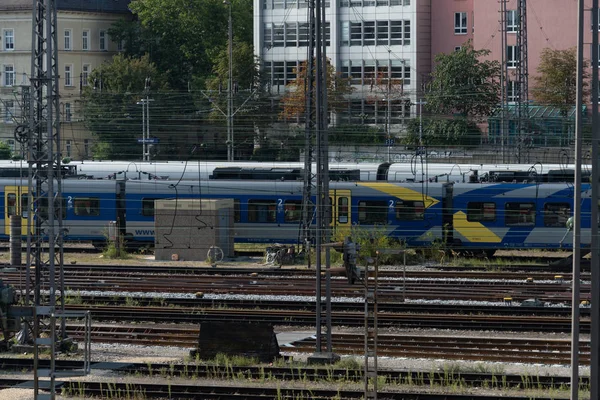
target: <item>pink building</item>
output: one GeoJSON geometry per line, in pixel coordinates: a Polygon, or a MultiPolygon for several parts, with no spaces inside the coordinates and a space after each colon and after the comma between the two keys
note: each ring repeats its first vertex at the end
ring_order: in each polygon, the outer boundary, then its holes
{"type": "MultiPolygon", "coordinates": [[[[466,41],[472,38],[475,49],[487,49],[491,51],[490,58],[501,61],[502,57],[502,19],[500,14],[501,0],[432,0],[432,42],[431,47],[433,64],[435,55],[441,52],[449,53],[466,41]]],[[[543,49],[565,50],[577,46],[577,16],[578,0],[527,0],[527,28],[528,62],[529,82],[531,88],[540,60],[540,55],[543,49]]],[[[518,27],[517,0],[506,0],[507,47],[508,45],[507,58],[509,73],[513,66],[513,48],[516,44],[518,27]]],[[[589,61],[591,52],[591,12],[592,0],[585,0],[584,39],[584,57],[589,61]]]]}

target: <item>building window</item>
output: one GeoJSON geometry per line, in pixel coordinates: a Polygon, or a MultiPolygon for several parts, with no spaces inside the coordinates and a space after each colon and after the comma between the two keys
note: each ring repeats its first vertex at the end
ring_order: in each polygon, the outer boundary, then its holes
{"type": "Polygon", "coordinates": [[[4,122],[7,123],[13,123],[14,121],[14,111],[15,113],[14,105],[14,101],[12,100],[6,100],[8,101],[4,101],[4,108],[5,106],[4,115],[4,122]]]}
{"type": "Polygon", "coordinates": [[[518,14],[517,10],[507,10],[506,13],[506,29],[508,33],[513,33],[517,32],[519,23],[518,18],[518,14]]]}
{"type": "Polygon", "coordinates": [[[3,33],[4,33],[3,42],[4,46],[3,47],[5,51],[10,51],[14,50],[14,30],[12,29],[5,29],[3,33]]]}
{"type": "Polygon", "coordinates": [[[284,25],[282,24],[273,24],[273,47],[284,47],[284,25]]]}
{"type": "Polygon", "coordinates": [[[15,83],[15,75],[14,66],[11,64],[5,64],[3,70],[4,77],[3,82],[4,86],[5,86],[9,87],[14,85],[15,83]]]}
{"type": "Polygon", "coordinates": [[[71,64],[67,64],[66,66],[65,64],[65,77],[64,75],[65,82],[65,86],[71,86],[73,85],[72,78],[72,71],[73,67],[71,64]]]}
{"type": "Polygon", "coordinates": [[[376,24],[376,44],[378,45],[382,45],[384,46],[389,44],[389,22],[387,21],[377,21],[376,24]]]}
{"type": "Polygon", "coordinates": [[[81,85],[84,86],[88,86],[88,81],[90,70],[90,65],[88,64],[83,64],[82,66],[82,70],[81,85]]]}
{"type": "Polygon", "coordinates": [[[455,14],[455,18],[454,33],[457,34],[467,34],[467,13],[465,12],[456,12],[455,14]]]}
{"type": "Polygon", "coordinates": [[[507,67],[510,68],[515,68],[518,66],[519,58],[519,52],[517,46],[510,45],[508,46],[507,47],[507,67]]]}
{"type": "Polygon", "coordinates": [[[67,139],[65,148],[66,150],[66,155],[67,157],[71,157],[72,147],[72,141],[67,139]]]}
{"type": "Polygon", "coordinates": [[[119,40],[117,43],[117,51],[122,52],[124,49],[124,40],[119,40]]]}
{"type": "MultiPolygon", "coordinates": [[[[71,110],[71,103],[65,103],[65,107],[64,111],[65,113],[64,118],[65,122],[71,122],[72,115],[71,110]]],[[[66,142],[69,143],[70,141],[66,142]]],[[[70,154],[69,155],[70,157],[70,154]]]]}
{"type": "Polygon", "coordinates": [[[64,49],[65,51],[69,51],[72,50],[72,32],[70,29],[66,29],[64,32],[64,49]]]}
{"type": "Polygon", "coordinates": [[[507,83],[507,100],[510,102],[516,102],[518,99],[518,92],[517,83],[518,82],[509,80],[507,83]]]}
{"type": "Polygon", "coordinates": [[[375,21],[364,21],[363,24],[363,45],[366,46],[370,46],[375,45],[375,21]]]}
{"type": "Polygon", "coordinates": [[[460,46],[456,46],[454,49],[455,52],[459,52],[460,51],[462,47],[460,46]]]}
{"type": "Polygon", "coordinates": [[[90,31],[88,30],[84,30],[82,33],[82,50],[86,51],[89,50],[89,41],[90,31]]]}
{"type": "Polygon", "coordinates": [[[90,139],[84,139],[84,158],[88,159],[90,154],[90,139]]]}
{"type": "Polygon", "coordinates": [[[107,50],[106,41],[106,32],[103,30],[102,29],[99,33],[99,50],[101,51],[105,51],[107,50]]]}

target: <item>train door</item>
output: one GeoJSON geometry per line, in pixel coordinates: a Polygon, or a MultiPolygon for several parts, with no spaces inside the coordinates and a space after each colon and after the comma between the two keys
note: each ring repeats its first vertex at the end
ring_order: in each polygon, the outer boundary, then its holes
{"type": "Polygon", "coordinates": [[[127,232],[126,207],[126,185],[125,181],[116,181],[116,216],[117,228],[124,239],[127,232]]]}
{"type": "Polygon", "coordinates": [[[444,241],[446,245],[452,245],[454,241],[453,232],[454,205],[453,202],[453,184],[444,184],[442,188],[442,226],[444,241]]]}
{"type": "Polygon", "coordinates": [[[10,235],[10,217],[13,215],[21,215],[22,219],[22,226],[21,231],[23,235],[27,235],[27,221],[29,209],[28,204],[29,199],[28,196],[28,187],[24,186],[4,186],[4,202],[5,206],[4,213],[5,234],[10,235]]]}
{"type": "Polygon", "coordinates": [[[349,231],[352,225],[351,206],[351,191],[347,189],[335,189],[330,191],[330,201],[332,205],[330,224],[332,228],[342,228],[349,231]]]}

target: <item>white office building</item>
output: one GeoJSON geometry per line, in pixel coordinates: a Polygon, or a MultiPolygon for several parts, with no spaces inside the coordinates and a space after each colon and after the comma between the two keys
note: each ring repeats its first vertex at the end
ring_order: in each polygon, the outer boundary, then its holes
{"type": "MultiPolygon", "coordinates": [[[[428,76],[431,69],[431,0],[326,0],[326,54],[336,71],[349,78],[355,90],[349,97],[346,109],[333,119],[338,124],[370,124],[388,128],[393,132],[400,132],[404,123],[419,110],[416,104],[421,98],[423,79],[428,76]]],[[[254,46],[256,55],[261,61],[261,67],[268,80],[268,86],[273,94],[284,94],[286,85],[295,79],[295,68],[307,59],[308,41],[308,0],[254,0],[254,46]]]]}

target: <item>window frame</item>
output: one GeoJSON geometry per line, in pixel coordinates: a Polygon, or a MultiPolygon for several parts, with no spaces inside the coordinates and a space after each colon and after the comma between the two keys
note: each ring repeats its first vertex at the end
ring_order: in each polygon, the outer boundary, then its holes
{"type": "Polygon", "coordinates": [[[395,202],[394,209],[394,213],[396,220],[401,221],[421,221],[425,219],[425,210],[426,212],[425,204],[423,200],[404,200],[400,199],[395,202]],[[401,207],[403,209],[401,213],[401,207]]]}
{"type": "Polygon", "coordinates": [[[497,207],[496,203],[489,201],[474,201],[472,202],[468,202],[466,208],[466,215],[467,221],[472,222],[495,222],[497,219],[497,207]],[[493,211],[490,217],[490,209],[493,211]]]}
{"type": "Polygon", "coordinates": [[[455,12],[454,15],[454,34],[457,35],[466,35],[468,32],[468,13],[466,12],[455,12]]]}
{"type": "Polygon", "coordinates": [[[64,69],[65,76],[64,77],[64,86],[67,87],[72,87],[73,85],[73,64],[65,64],[64,69]]]}
{"type": "Polygon", "coordinates": [[[247,203],[248,217],[248,223],[277,223],[277,201],[274,199],[267,199],[255,198],[253,199],[249,199],[247,203]],[[265,220],[261,220],[260,213],[266,213],[265,216],[266,216],[265,220]],[[262,209],[261,207],[266,207],[266,209],[262,209]]]}
{"type": "Polygon", "coordinates": [[[535,203],[530,201],[516,201],[512,202],[506,202],[504,206],[504,224],[508,227],[530,227],[535,225],[536,207],[535,203]]]}
{"type": "Polygon", "coordinates": [[[65,104],[64,115],[64,121],[67,122],[71,122],[72,118],[71,108],[71,104],[70,102],[66,102],[65,104]]]}
{"type": "Polygon", "coordinates": [[[68,28],[64,29],[63,33],[64,37],[64,44],[63,42],[64,47],[64,51],[69,51],[73,50],[73,38],[72,33],[73,33],[72,29],[68,28]]]}
{"type": "Polygon", "coordinates": [[[91,65],[89,64],[82,64],[82,83],[81,81],[82,86],[88,86],[89,84],[89,75],[91,71],[91,65]]]}
{"type": "Polygon", "coordinates": [[[107,51],[108,47],[107,45],[106,32],[105,30],[100,30],[99,33],[99,50],[102,51],[107,51]]]}
{"type": "Polygon", "coordinates": [[[512,69],[517,68],[519,64],[518,47],[515,45],[507,45],[507,68],[512,69]]]}
{"type": "Polygon", "coordinates": [[[517,33],[519,29],[519,23],[518,10],[514,9],[515,10],[507,10],[506,13],[506,32],[509,33],[517,33]]]}
{"type": "Polygon", "coordinates": [[[88,29],[82,31],[82,50],[85,51],[89,51],[90,49],[90,30],[86,30],[88,29]]]}
{"type": "Polygon", "coordinates": [[[572,215],[572,208],[570,203],[562,202],[545,202],[543,210],[543,219],[544,227],[551,227],[566,228],[566,224],[568,220],[572,215]],[[555,219],[552,217],[556,217],[556,222],[549,222],[550,218],[555,219]],[[556,209],[550,210],[551,207],[556,209]]]}
{"type": "Polygon", "coordinates": [[[15,33],[13,28],[6,28],[2,30],[2,47],[4,51],[14,51],[15,47],[15,33]]]}
{"type": "Polygon", "coordinates": [[[15,81],[16,77],[14,64],[3,64],[3,68],[2,70],[3,76],[2,83],[4,87],[11,87],[15,86],[15,81]],[[10,71],[8,70],[10,67],[10,71]]]}
{"type": "Polygon", "coordinates": [[[389,208],[387,200],[370,200],[362,199],[358,201],[357,220],[359,224],[372,225],[383,224],[387,224],[388,220],[388,210],[389,208]]]}
{"type": "Polygon", "coordinates": [[[15,105],[13,100],[6,100],[3,102],[4,110],[4,115],[3,122],[7,124],[11,124],[14,123],[14,119],[16,110],[15,105]]]}

